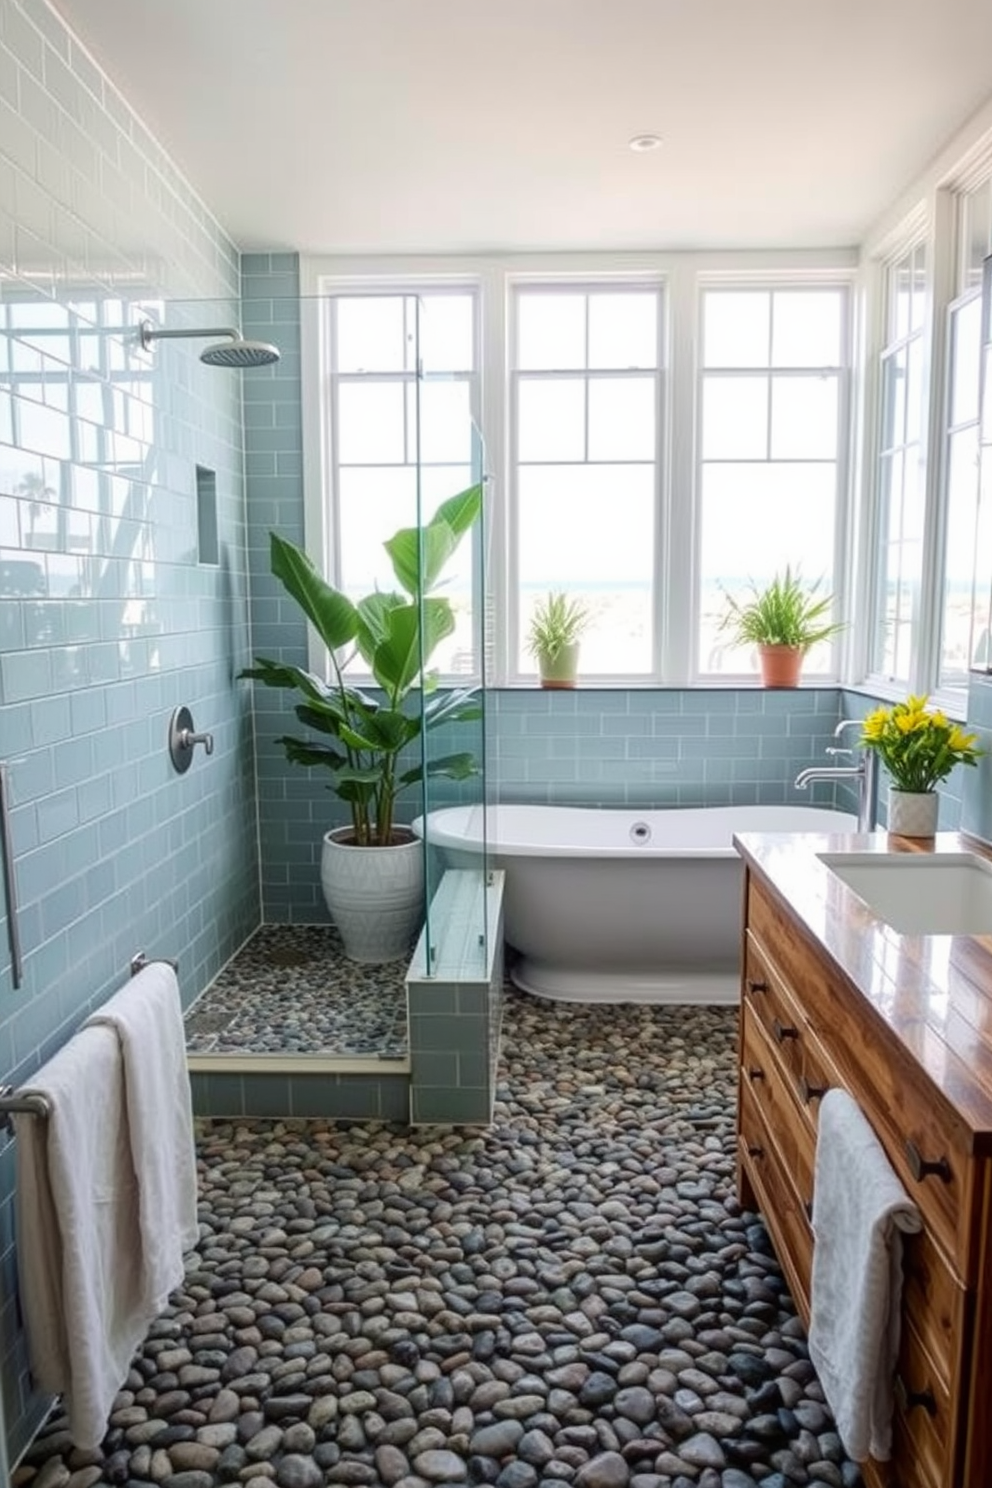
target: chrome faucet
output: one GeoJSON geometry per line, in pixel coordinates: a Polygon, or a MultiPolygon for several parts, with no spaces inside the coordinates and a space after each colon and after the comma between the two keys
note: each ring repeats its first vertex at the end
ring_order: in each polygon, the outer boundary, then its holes
{"type": "MultiPolygon", "coordinates": [[[[858,786],[857,831],[870,832],[875,829],[877,817],[878,761],[874,750],[862,749],[857,763],[849,766],[812,766],[800,772],[793,783],[796,789],[805,790],[813,780],[857,780],[858,786]]],[[[839,722],[834,731],[834,737],[841,737],[845,729],[852,727],[862,728],[862,720],[846,719],[839,722]]],[[[853,755],[852,749],[831,746],[824,751],[830,756],[853,755]]]]}

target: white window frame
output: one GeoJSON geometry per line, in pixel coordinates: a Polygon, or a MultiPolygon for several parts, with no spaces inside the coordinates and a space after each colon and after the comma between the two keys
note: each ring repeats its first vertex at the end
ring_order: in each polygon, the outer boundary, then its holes
{"type": "MultiPolygon", "coordinates": [[[[525,680],[515,673],[511,646],[515,622],[505,621],[514,592],[510,567],[515,478],[512,468],[508,366],[509,300],[517,284],[589,288],[646,283],[661,289],[662,344],[658,436],[660,454],[656,483],[656,543],[664,562],[655,566],[656,667],[651,675],[582,678],[584,683],[618,688],[759,686],[756,675],[698,675],[695,663],[698,550],[698,449],[697,345],[702,286],[792,288],[855,284],[858,257],[853,250],[838,249],[819,252],[511,255],[475,257],[355,258],[304,258],[301,262],[302,323],[301,334],[306,549],[324,567],[332,560],[323,501],[326,431],[321,410],[323,378],[314,300],[331,293],[411,293],[443,287],[476,286],[479,296],[480,349],[478,421],[485,441],[487,484],[487,603],[501,620],[494,630],[489,684],[515,686],[525,680]]],[[[846,587],[843,538],[851,515],[846,491],[838,499],[835,586],[840,611],[845,612],[846,587]]],[[[326,658],[311,636],[311,667],[325,668],[326,658]]],[[[842,679],[823,676],[823,686],[842,679]]]]}
{"type": "MultiPolygon", "coordinates": [[[[655,378],[656,441],[653,484],[654,536],[652,559],[652,664],[648,672],[626,673],[618,671],[598,676],[583,669],[583,685],[635,687],[657,685],[661,673],[660,646],[663,634],[660,610],[663,563],[662,516],[665,493],[664,474],[667,438],[668,371],[667,364],[667,283],[665,275],[655,272],[576,277],[511,273],[506,279],[507,436],[506,521],[504,525],[504,558],[509,602],[505,606],[505,623],[499,626],[504,650],[503,683],[509,686],[534,686],[536,674],[521,671],[516,665],[521,631],[519,608],[515,600],[519,585],[519,522],[520,502],[517,448],[520,377],[557,375],[550,369],[531,371],[518,368],[516,307],[519,293],[530,290],[566,294],[589,294],[598,291],[636,292],[648,288],[659,295],[655,368],[638,370],[637,376],[655,378]]],[[[585,378],[604,374],[588,368],[571,370],[568,375],[585,378]]]]}
{"type": "MultiPolygon", "coordinates": [[[[946,580],[946,542],[951,440],[956,429],[951,426],[953,316],[972,302],[981,307],[982,279],[970,277],[968,198],[977,187],[992,195],[992,165],[987,161],[953,190],[938,192],[938,209],[942,208],[944,231],[936,234],[946,259],[946,293],[939,297],[935,312],[935,338],[940,327],[940,354],[933,359],[939,375],[940,438],[935,503],[937,510],[937,533],[934,572],[933,673],[935,700],[949,712],[964,715],[967,701],[967,674],[971,667],[970,656],[962,682],[947,684],[941,675],[944,611],[943,597],[946,580]]],[[[980,408],[974,419],[976,438],[975,497],[976,538],[978,519],[980,408]]],[[[976,549],[972,581],[972,614],[974,618],[977,591],[982,582],[982,554],[976,549]]],[[[979,392],[981,358],[975,368],[976,396],[979,392]]],[[[992,241],[985,246],[992,252],[992,241]]]]}
{"type": "Polygon", "coordinates": [[[864,643],[864,686],[881,696],[902,697],[909,691],[929,691],[925,680],[929,670],[924,651],[932,648],[933,600],[927,575],[932,573],[933,513],[933,480],[929,451],[933,449],[931,424],[934,306],[934,267],[932,222],[928,215],[908,228],[877,263],[871,280],[876,338],[870,356],[873,414],[869,454],[869,505],[868,520],[869,540],[866,546],[865,600],[861,610],[866,620],[864,643]],[[921,362],[918,459],[924,474],[924,528],[920,567],[921,612],[917,619],[906,679],[892,678],[874,667],[875,649],[879,646],[885,602],[882,580],[882,529],[881,441],[884,421],[884,360],[896,344],[909,345],[913,336],[892,337],[890,333],[890,276],[900,262],[913,256],[920,245],[926,247],[926,286],[924,318],[920,328],[921,362]]]}
{"type": "MultiPolygon", "coordinates": [[[[702,345],[705,292],[713,290],[776,292],[801,289],[846,289],[841,342],[842,359],[838,382],[838,441],[833,544],[834,554],[832,592],[835,602],[835,616],[848,615],[849,577],[848,534],[853,533],[853,514],[851,497],[852,391],[854,372],[854,276],[826,270],[816,273],[703,273],[696,278],[695,347],[702,345]]],[[[689,614],[691,629],[688,640],[692,662],[691,681],[696,686],[745,686],[756,681],[756,672],[710,673],[697,666],[699,642],[701,551],[702,386],[706,370],[699,355],[695,357],[695,403],[694,437],[696,452],[692,509],[694,527],[690,569],[692,584],[692,600],[689,614]]],[[[843,634],[831,639],[831,667],[814,678],[819,685],[837,684],[843,680],[843,634]]],[[[776,369],[767,369],[770,378],[776,369]]]]}
{"type": "MultiPolygon", "coordinates": [[[[481,299],[477,280],[470,275],[420,276],[386,281],[372,276],[348,276],[333,280],[333,287],[326,285],[319,299],[305,295],[301,320],[301,344],[305,549],[320,569],[335,585],[341,584],[340,533],[332,473],[336,417],[334,398],[325,396],[338,372],[327,363],[326,301],[333,297],[416,297],[422,294],[471,294],[475,367],[467,378],[471,417],[481,429],[482,338],[481,299]]],[[[308,662],[310,669],[327,676],[329,665],[325,649],[311,629],[308,639],[308,662]]]]}

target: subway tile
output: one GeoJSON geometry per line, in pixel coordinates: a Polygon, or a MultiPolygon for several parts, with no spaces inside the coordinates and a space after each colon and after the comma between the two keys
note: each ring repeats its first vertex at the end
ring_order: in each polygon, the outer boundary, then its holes
{"type": "Polygon", "coordinates": [[[430,1123],[485,1125],[491,1120],[491,1096],[487,1089],[460,1089],[440,1090],[429,1087],[421,1089],[413,1087],[411,1091],[411,1121],[416,1124],[430,1123]]]}

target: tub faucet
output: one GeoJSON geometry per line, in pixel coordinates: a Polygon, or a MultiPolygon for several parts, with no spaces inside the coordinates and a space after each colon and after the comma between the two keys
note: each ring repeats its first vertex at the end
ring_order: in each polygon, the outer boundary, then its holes
{"type": "MultiPolygon", "coordinates": [[[[876,751],[862,748],[857,763],[849,766],[812,766],[800,772],[793,783],[796,789],[805,790],[813,780],[845,780],[858,781],[858,797],[857,830],[862,833],[875,830],[877,815],[878,763],[876,751]]],[[[862,721],[857,719],[846,719],[839,722],[834,731],[834,737],[841,737],[845,729],[852,727],[862,728],[862,721]]],[[[850,755],[854,752],[847,748],[830,746],[825,751],[829,756],[850,755]]]]}

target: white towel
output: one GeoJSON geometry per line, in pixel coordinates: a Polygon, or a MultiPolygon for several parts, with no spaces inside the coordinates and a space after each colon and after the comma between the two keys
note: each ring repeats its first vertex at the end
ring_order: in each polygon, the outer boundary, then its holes
{"type": "Polygon", "coordinates": [[[91,1028],[71,1039],[36,1075],[30,1089],[47,1097],[50,1117],[16,1113],[18,1269],[32,1368],[42,1390],[65,1395],[72,1438],[79,1447],[96,1448],[103,1438],[114,1397],[125,1380],[133,1352],[144,1337],[152,1317],[143,1300],[137,1186],[131,1157],[120,1048],[113,1029],[91,1028]]]}
{"type": "Polygon", "coordinates": [[[144,1298],[153,1315],[161,1310],[184,1275],[183,1257],[198,1241],[196,1163],[190,1090],[179,989],[175,973],[167,963],[151,963],[91,1015],[84,1026],[109,1025],[117,1032],[123,1056],[126,1102],[132,1156],[139,1189],[139,1215],[144,1298]]]}
{"type": "Polygon", "coordinates": [[[847,1453],[858,1462],[870,1456],[882,1462],[890,1457],[894,1367],[899,1344],[902,1273],[902,1233],[921,1229],[919,1210],[905,1192],[864,1115],[848,1093],[834,1088],[824,1096],[820,1108],[816,1153],[812,1223],[814,1233],[809,1350],[847,1453]]]}

